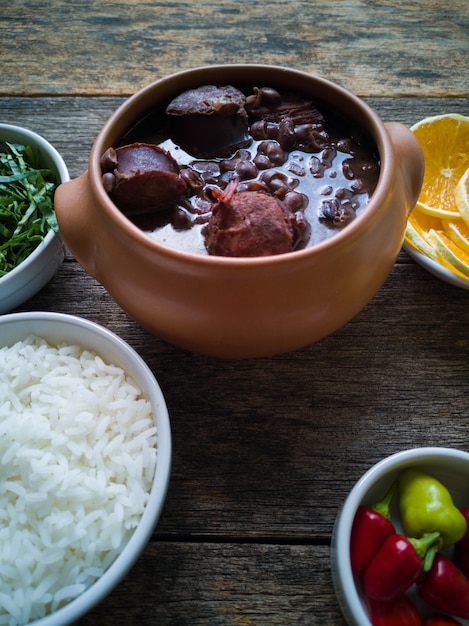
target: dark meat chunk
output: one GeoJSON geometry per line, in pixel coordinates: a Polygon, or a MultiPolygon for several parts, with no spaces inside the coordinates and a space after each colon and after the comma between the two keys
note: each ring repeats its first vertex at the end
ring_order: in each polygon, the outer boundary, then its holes
{"type": "Polygon", "coordinates": [[[205,231],[205,243],[209,254],[221,256],[244,257],[275,255],[292,251],[294,246],[292,226],[290,220],[290,216],[279,200],[261,191],[242,191],[234,194],[228,187],[222,197],[214,207],[212,214],[205,231]]]}
{"type": "Polygon", "coordinates": [[[100,160],[103,173],[103,185],[111,198],[121,211],[127,214],[147,213],[163,209],[177,200],[187,192],[187,185],[184,178],[180,176],[180,167],[170,154],[152,144],[135,143],[115,149],[109,148],[100,160]]]}
{"type": "Polygon", "coordinates": [[[176,140],[186,152],[198,158],[219,157],[230,156],[236,149],[249,145],[252,139],[249,133],[247,114],[244,107],[245,103],[245,97],[243,93],[231,86],[220,87],[212,85],[208,85],[181,93],[166,107],[166,114],[170,117],[172,129],[176,140]]]}
{"type": "Polygon", "coordinates": [[[246,99],[246,109],[252,122],[258,121],[279,123],[288,118],[294,126],[302,124],[313,124],[318,127],[322,127],[325,122],[324,115],[314,106],[312,102],[290,93],[282,94],[271,88],[260,88],[254,87],[254,93],[246,99]]]}

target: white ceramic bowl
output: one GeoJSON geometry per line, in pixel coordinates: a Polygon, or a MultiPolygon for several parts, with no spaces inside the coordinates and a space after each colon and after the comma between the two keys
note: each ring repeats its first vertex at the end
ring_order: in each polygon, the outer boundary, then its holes
{"type": "MultiPolygon", "coordinates": [[[[15,268],[0,278],[0,314],[10,311],[30,298],[49,282],[64,259],[64,248],[62,240],[59,234],[49,231],[45,238],[29,256],[15,268]]],[[[65,163],[60,155],[52,145],[39,135],[29,130],[17,126],[6,124],[0,124],[0,142],[18,143],[31,146],[37,155],[38,161],[42,167],[50,169],[57,184],[68,181],[70,177],[65,163]]]]}
{"type": "Polygon", "coordinates": [[[85,319],[57,313],[30,312],[32,313],[16,313],[0,316],[0,347],[22,340],[31,333],[44,338],[50,343],[63,342],[80,345],[97,353],[106,361],[120,367],[131,376],[150,401],[154,413],[157,430],[158,444],[156,471],[148,502],[138,525],[120,554],[100,578],[79,596],[58,610],[30,624],[36,626],[67,626],[89,611],[107,595],[127,574],[145,547],[161,514],[169,483],[171,459],[171,434],[168,412],[162,392],[150,369],[143,360],[127,343],[105,328],[85,319]]]}
{"type": "Polygon", "coordinates": [[[405,242],[403,247],[408,254],[420,265],[434,276],[454,286],[464,289],[469,290],[469,278],[464,278],[456,274],[417,250],[412,246],[405,242]]]}
{"type": "MultiPolygon", "coordinates": [[[[406,450],[387,457],[369,469],[355,485],[346,500],[337,518],[332,538],[331,559],[333,582],[340,606],[345,618],[350,626],[372,626],[363,602],[363,598],[352,574],[350,559],[350,537],[352,524],[359,505],[373,505],[380,501],[385,495],[402,470],[409,467],[416,467],[432,475],[442,482],[452,494],[455,505],[459,507],[466,506],[469,502],[469,453],[461,450],[439,447],[425,447],[406,450]]],[[[409,593],[424,615],[428,610],[416,595],[409,593]]],[[[393,501],[393,523],[397,518],[397,497],[393,501]]],[[[462,624],[467,625],[469,620],[456,619],[462,624]]],[[[396,530],[402,533],[402,528],[395,522],[396,530]]]]}

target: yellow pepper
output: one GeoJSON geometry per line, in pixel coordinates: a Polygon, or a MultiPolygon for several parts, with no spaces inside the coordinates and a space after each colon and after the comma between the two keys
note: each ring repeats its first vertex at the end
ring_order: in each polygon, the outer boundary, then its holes
{"type": "Polygon", "coordinates": [[[466,534],[467,524],[466,519],[453,502],[451,495],[444,485],[432,476],[418,469],[410,468],[401,472],[398,482],[400,498],[400,511],[404,530],[407,536],[419,538],[428,533],[436,531],[440,533],[439,548],[446,548],[460,540],[466,534]]]}

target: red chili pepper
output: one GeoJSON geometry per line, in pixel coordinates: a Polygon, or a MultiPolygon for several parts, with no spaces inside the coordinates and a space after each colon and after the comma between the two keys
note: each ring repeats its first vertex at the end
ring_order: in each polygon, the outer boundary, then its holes
{"type": "Polygon", "coordinates": [[[352,527],[350,543],[350,554],[352,573],[356,576],[362,576],[365,572],[372,559],[384,542],[390,535],[395,533],[395,528],[391,521],[390,508],[390,504],[393,496],[396,489],[397,483],[394,483],[382,501],[372,506],[360,506],[357,510],[352,527]]]}
{"type": "Polygon", "coordinates": [[[395,599],[407,591],[417,580],[423,570],[423,561],[429,549],[439,540],[439,532],[426,534],[422,539],[407,538],[397,533],[388,537],[367,568],[363,581],[363,588],[366,596],[375,600],[390,601],[395,599]]]}
{"type": "Polygon", "coordinates": [[[460,618],[469,619],[469,580],[452,562],[452,561],[439,552],[434,559],[433,565],[420,586],[418,590],[420,597],[437,610],[444,611],[460,618]]]}
{"type": "Polygon", "coordinates": [[[392,602],[383,602],[367,599],[370,620],[373,626],[422,626],[422,618],[417,608],[408,596],[403,595],[392,602]]]}
{"type": "Polygon", "coordinates": [[[455,544],[454,553],[454,561],[458,568],[462,571],[465,576],[469,578],[469,506],[461,509],[461,512],[465,518],[467,523],[467,528],[466,532],[464,536],[460,541],[455,544]]]}
{"type": "Polygon", "coordinates": [[[461,626],[460,622],[457,621],[451,617],[446,615],[436,615],[428,618],[424,621],[423,626],[461,626]]]}

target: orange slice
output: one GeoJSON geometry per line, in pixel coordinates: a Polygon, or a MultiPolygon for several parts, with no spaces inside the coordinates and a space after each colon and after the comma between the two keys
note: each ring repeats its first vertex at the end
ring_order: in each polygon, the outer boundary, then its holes
{"type": "Polygon", "coordinates": [[[466,253],[469,254],[469,227],[461,220],[456,220],[454,221],[442,221],[443,227],[446,233],[453,242],[466,253]]]}
{"type": "Polygon", "coordinates": [[[469,254],[464,251],[460,248],[442,231],[431,230],[428,234],[429,241],[437,252],[452,266],[467,277],[469,277],[469,254]]]}
{"type": "Polygon", "coordinates": [[[458,182],[455,189],[455,197],[457,206],[463,220],[469,227],[469,167],[462,176],[458,182]]]}
{"type": "Polygon", "coordinates": [[[407,242],[422,253],[435,261],[439,262],[439,258],[431,243],[428,240],[428,234],[431,229],[441,229],[441,221],[425,214],[418,214],[414,208],[408,219],[405,236],[407,242]]]}
{"type": "Polygon", "coordinates": [[[469,117],[457,114],[447,114],[425,118],[411,127],[423,150],[425,161],[425,172],[423,184],[417,206],[419,210],[438,217],[449,218],[456,217],[459,211],[455,195],[455,189],[458,182],[469,167],[469,117]],[[438,211],[446,213],[438,215],[438,211]]]}

